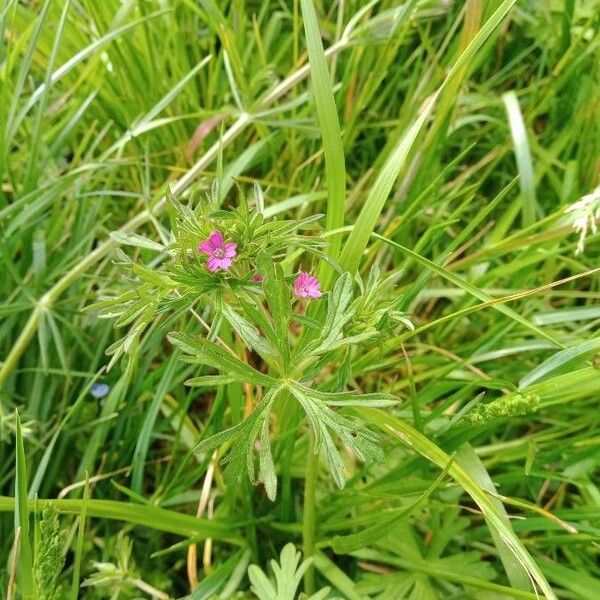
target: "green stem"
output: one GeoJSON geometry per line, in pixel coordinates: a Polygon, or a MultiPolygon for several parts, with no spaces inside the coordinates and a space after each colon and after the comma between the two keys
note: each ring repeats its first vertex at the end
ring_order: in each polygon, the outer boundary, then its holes
{"type": "MultiPolygon", "coordinates": [[[[304,496],[303,527],[303,547],[304,559],[313,558],[315,550],[315,534],[316,520],[315,522],[316,508],[315,495],[319,458],[314,437],[311,431],[309,449],[307,459],[305,475],[304,496]]],[[[307,595],[312,595],[315,591],[315,581],[314,566],[311,564],[306,571],[304,577],[304,590],[307,595]]]]}

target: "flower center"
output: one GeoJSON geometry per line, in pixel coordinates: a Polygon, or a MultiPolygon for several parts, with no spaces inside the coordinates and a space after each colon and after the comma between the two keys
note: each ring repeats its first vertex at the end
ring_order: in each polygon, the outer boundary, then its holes
{"type": "Polygon", "coordinates": [[[221,259],[225,257],[225,253],[224,249],[218,248],[219,249],[215,249],[214,254],[215,257],[221,259]]]}

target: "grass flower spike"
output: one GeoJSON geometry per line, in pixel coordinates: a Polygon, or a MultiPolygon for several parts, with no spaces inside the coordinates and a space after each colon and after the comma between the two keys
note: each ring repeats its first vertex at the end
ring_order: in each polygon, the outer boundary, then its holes
{"type": "Polygon", "coordinates": [[[294,293],[297,297],[310,298],[320,298],[322,294],[320,290],[320,284],[316,277],[312,276],[302,270],[294,282],[294,293]]]}
{"type": "Polygon", "coordinates": [[[237,243],[225,243],[222,233],[216,229],[210,235],[208,239],[201,242],[198,247],[199,251],[205,254],[209,257],[206,264],[209,271],[214,272],[218,271],[219,269],[226,270],[230,268],[233,259],[236,255],[237,243]]]}

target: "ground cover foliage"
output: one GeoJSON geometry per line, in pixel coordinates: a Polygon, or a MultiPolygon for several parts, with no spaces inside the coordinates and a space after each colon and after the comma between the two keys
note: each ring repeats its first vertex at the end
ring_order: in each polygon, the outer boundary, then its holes
{"type": "Polygon", "coordinates": [[[600,214],[600,4],[595,0],[244,1],[188,0],[2,0],[0,6],[0,588],[2,597],[32,599],[120,598],[401,599],[600,598],[598,548],[600,515],[598,237],[595,224],[600,214]]]}

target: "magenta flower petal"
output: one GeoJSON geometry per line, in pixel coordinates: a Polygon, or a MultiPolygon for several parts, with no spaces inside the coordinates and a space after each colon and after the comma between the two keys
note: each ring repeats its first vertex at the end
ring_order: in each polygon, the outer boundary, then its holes
{"type": "Polygon", "coordinates": [[[236,253],[237,244],[235,243],[228,243],[224,245],[225,257],[227,258],[231,258],[235,257],[236,253]]]}
{"type": "Polygon", "coordinates": [[[211,256],[207,261],[207,267],[209,271],[214,272],[220,269],[220,259],[217,258],[213,256],[211,256]]]}
{"type": "Polygon", "coordinates": [[[230,268],[233,259],[236,255],[237,244],[232,242],[225,243],[222,233],[218,230],[214,230],[210,235],[208,239],[200,242],[198,250],[208,256],[206,265],[209,271],[214,272],[220,269],[226,270],[230,268]]]}
{"type": "Polygon", "coordinates": [[[251,276],[251,280],[254,282],[259,283],[263,281],[263,276],[259,274],[255,274],[251,276]]]}
{"type": "Polygon", "coordinates": [[[310,298],[319,298],[323,295],[320,289],[320,284],[316,277],[312,276],[302,270],[294,282],[294,293],[297,297],[310,298]]]}
{"type": "Polygon", "coordinates": [[[209,237],[209,241],[215,250],[224,247],[224,240],[222,234],[219,230],[216,230],[211,233],[209,237]]]}
{"type": "Polygon", "coordinates": [[[198,246],[198,250],[201,252],[205,254],[211,254],[213,251],[213,247],[209,240],[203,240],[198,246]]]}

